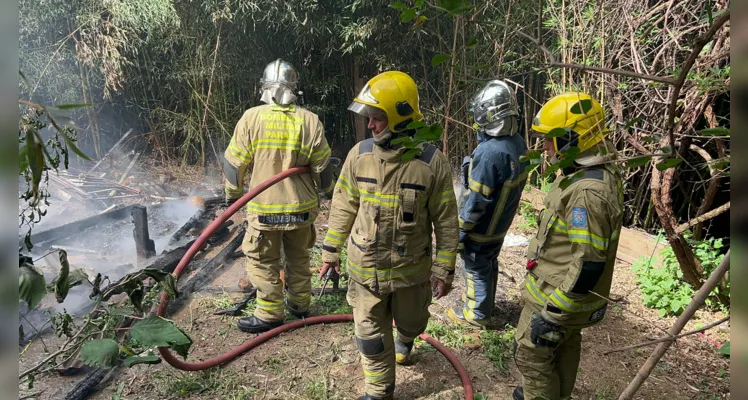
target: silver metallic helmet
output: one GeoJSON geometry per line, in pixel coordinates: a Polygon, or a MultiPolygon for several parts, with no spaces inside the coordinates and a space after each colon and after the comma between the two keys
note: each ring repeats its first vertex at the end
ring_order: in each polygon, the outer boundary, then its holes
{"type": "Polygon", "coordinates": [[[482,88],[478,92],[472,99],[469,106],[469,111],[473,114],[473,118],[477,129],[490,136],[502,136],[515,134],[517,130],[517,116],[519,115],[517,103],[514,93],[506,83],[500,80],[491,80],[482,88]]]}
{"type": "Polygon", "coordinates": [[[262,79],[260,81],[262,85],[261,90],[262,96],[260,100],[268,104],[274,104],[287,105],[296,101],[297,97],[294,91],[296,90],[298,82],[298,74],[295,68],[290,63],[279,58],[266,66],[264,70],[262,79]]]}

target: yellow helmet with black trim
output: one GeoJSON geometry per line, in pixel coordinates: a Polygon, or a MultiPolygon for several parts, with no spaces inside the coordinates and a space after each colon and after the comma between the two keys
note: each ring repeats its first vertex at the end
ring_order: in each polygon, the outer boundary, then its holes
{"type": "Polygon", "coordinates": [[[403,132],[411,122],[423,120],[423,116],[419,108],[419,98],[417,84],[408,74],[398,71],[388,71],[379,74],[369,80],[347,109],[360,115],[367,116],[374,112],[384,113],[388,119],[388,127],[394,133],[403,132]]]}
{"type": "Polygon", "coordinates": [[[598,101],[587,93],[577,92],[566,92],[553,97],[544,104],[534,118],[531,128],[535,136],[546,138],[551,134],[556,152],[562,154],[575,145],[581,153],[595,146],[605,138],[609,132],[605,127],[605,121],[604,110],[598,101]],[[564,130],[563,134],[559,129],[564,130]]]}

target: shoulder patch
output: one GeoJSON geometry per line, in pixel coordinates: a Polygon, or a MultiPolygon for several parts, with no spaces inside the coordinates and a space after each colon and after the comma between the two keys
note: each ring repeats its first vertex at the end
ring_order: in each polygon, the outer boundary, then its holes
{"type": "Polygon", "coordinates": [[[426,163],[426,164],[430,164],[431,160],[432,160],[434,155],[437,150],[435,146],[428,144],[422,153],[415,157],[416,158],[426,163]]]}
{"type": "Polygon", "coordinates": [[[373,146],[374,144],[373,139],[369,138],[361,142],[359,146],[359,155],[361,155],[367,153],[371,153],[373,150],[373,146]]]}
{"type": "Polygon", "coordinates": [[[583,227],[587,225],[587,212],[585,208],[581,207],[574,207],[572,217],[572,226],[579,227],[583,227]]]}

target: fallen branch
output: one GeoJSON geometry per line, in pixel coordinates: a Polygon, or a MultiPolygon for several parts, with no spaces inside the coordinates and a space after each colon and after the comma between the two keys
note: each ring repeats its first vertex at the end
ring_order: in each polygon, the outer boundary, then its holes
{"type": "MultiPolygon", "coordinates": [[[[674,337],[678,335],[695,313],[705,302],[707,298],[714,288],[716,288],[724,275],[729,270],[730,264],[730,250],[728,249],[727,253],[720,264],[712,273],[709,278],[696,293],[688,306],[677,320],[674,326],[667,332],[674,337]]],[[[624,391],[617,400],[631,400],[633,397],[672,344],[674,342],[669,340],[659,344],[646,362],[640,369],[624,391]]]]}
{"type": "Polygon", "coordinates": [[[627,346],[607,351],[602,354],[606,355],[613,353],[647,346],[664,342],[674,341],[681,338],[703,332],[716,326],[717,326],[730,319],[731,317],[727,316],[706,326],[705,326],[700,329],[681,334],[674,336],[663,337],[652,341],[644,342],[639,344],[627,346]]]}
{"type": "Polygon", "coordinates": [[[721,206],[699,216],[689,221],[678,226],[675,231],[677,234],[681,234],[691,227],[698,224],[708,220],[721,214],[729,210],[730,208],[730,202],[728,201],[727,203],[721,206]]]}

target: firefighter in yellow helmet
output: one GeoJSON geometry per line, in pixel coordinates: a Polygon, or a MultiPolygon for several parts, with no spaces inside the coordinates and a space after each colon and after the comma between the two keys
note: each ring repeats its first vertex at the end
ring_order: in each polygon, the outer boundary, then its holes
{"type": "Polygon", "coordinates": [[[353,309],[356,341],[362,357],[366,393],[359,400],[392,399],[395,388],[395,363],[405,364],[409,361],[414,339],[425,330],[430,314],[428,310],[433,293],[438,300],[450,291],[453,279],[459,235],[458,215],[450,168],[446,157],[433,145],[421,145],[422,152],[414,158],[404,161],[405,150],[395,139],[416,133],[408,125],[423,118],[420,112],[417,87],[413,79],[403,72],[387,71],[370,79],[348,109],[367,118],[373,137],[356,144],[348,154],[335,188],[329,219],[329,228],[324,241],[320,278],[333,267],[339,274],[339,256],[342,245],[348,240],[347,269],[349,276],[347,300],[353,309]],[[393,338],[393,318],[397,328],[397,338],[393,338]],[[436,239],[436,247],[432,250],[432,231],[436,239]]]}
{"type": "Polygon", "coordinates": [[[563,174],[557,178],[545,199],[537,235],[530,241],[526,276],[520,290],[524,304],[517,329],[515,361],[523,377],[522,386],[515,388],[513,399],[543,399],[550,400],[569,399],[575,383],[580,358],[581,342],[581,329],[600,322],[605,314],[611,285],[623,214],[623,191],[620,173],[612,163],[616,156],[615,149],[606,139],[604,111],[598,101],[587,94],[574,92],[555,96],[542,106],[532,125],[532,134],[544,139],[543,149],[548,156],[561,164],[563,174]]]}
{"type": "Polygon", "coordinates": [[[307,316],[311,298],[311,275],[308,249],[313,246],[316,236],[313,224],[318,213],[320,190],[330,198],[334,187],[333,172],[329,162],[331,152],[325,136],[323,126],[317,115],[295,104],[298,73],[289,62],[278,59],[267,65],[262,78],[262,100],[266,104],[251,108],[245,112],[235,127],[234,133],[224,155],[225,195],[229,204],[243,195],[243,182],[247,167],[252,166],[250,188],[255,186],[277,174],[296,166],[310,166],[311,174],[294,175],[270,187],[247,204],[248,227],[242,246],[247,259],[248,278],[257,289],[257,305],[253,316],[239,320],[237,324],[240,330],[253,333],[266,331],[283,324],[286,308],[300,319],[307,316]],[[281,248],[284,252],[286,263],[285,279],[287,286],[285,298],[280,273],[281,248]]]}

